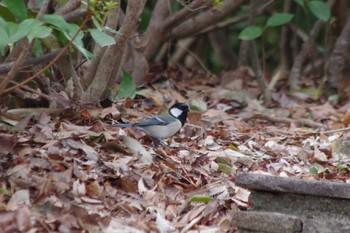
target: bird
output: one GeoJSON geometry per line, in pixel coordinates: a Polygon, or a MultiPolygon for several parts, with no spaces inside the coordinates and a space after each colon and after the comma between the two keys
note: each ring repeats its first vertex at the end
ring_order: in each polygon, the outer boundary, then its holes
{"type": "Polygon", "coordinates": [[[179,132],[184,125],[186,121],[189,110],[189,105],[186,103],[174,103],[168,110],[168,111],[152,117],[143,119],[133,124],[111,124],[112,127],[130,128],[134,128],[138,130],[142,131],[147,135],[155,139],[163,145],[166,146],[161,140],[169,138],[173,136],[178,132],[179,132]]]}

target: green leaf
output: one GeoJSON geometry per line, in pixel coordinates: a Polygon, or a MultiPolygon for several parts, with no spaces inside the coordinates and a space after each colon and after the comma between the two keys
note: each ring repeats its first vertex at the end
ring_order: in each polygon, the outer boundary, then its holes
{"type": "Polygon", "coordinates": [[[207,109],[207,104],[203,99],[199,98],[196,98],[192,100],[190,106],[191,106],[191,110],[202,112],[206,111],[207,109]]]}
{"type": "Polygon", "coordinates": [[[27,36],[27,37],[30,43],[34,38],[44,38],[50,35],[52,31],[52,29],[45,26],[42,26],[43,22],[41,22],[37,20],[33,19],[33,21],[30,26],[30,30],[27,36]]]}
{"type": "Polygon", "coordinates": [[[218,166],[218,170],[226,174],[231,175],[233,174],[233,170],[232,167],[226,164],[220,163],[218,163],[219,167],[218,166]]]}
{"type": "Polygon", "coordinates": [[[322,88],[317,88],[312,87],[308,88],[302,88],[297,92],[300,92],[307,95],[308,96],[314,100],[319,100],[322,96],[323,93],[322,88]]]}
{"type": "Polygon", "coordinates": [[[92,37],[98,45],[102,46],[101,47],[113,45],[116,43],[113,37],[103,32],[96,29],[89,29],[89,33],[90,32],[92,37]]]}
{"type": "Polygon", "coordinates": [[[41,41],[36,39],[37,40],[34,40],[32,51],[35,57],[39,57],[39,56],[43,55],[43,51],[41,41]]]}
{"type": "Polygon", "coordinates": [[[338,169],[345,169],[349,166],[346,164],[342,164],[338,166],[338,169]]]}
{"type": "Polygon", "coordinates": [[[96,28],[97,29],[101,31],[103,30],[98,20],[98,19],[94,16],[91,17],[93,23],[96,28]]]}
{"type": "Polygon", "coordinates": [[[7,31],[8,36],[12,36],[17,30],[19,26],[17,23],[11,22],[7,22],[7,25],[5,27],[7,31]]]}
{"type": "Polygon", "coordinates": [[[6,196],[11,197],[12,194],[11,191],[3,187],[0,188],[0,193],[6,196]]]}
{"type": "Polygon", "coordinates": [[[311,11],[313,15],[317,17],[319,19],[324,21],[328,21],[329,20],[331,16],[331,12],[330,9],[326,3],[319,1],[310,1],[309,4],[310,11],[311,11]]]}
{"type": "Polygon", "coordinates": [[[217,163],[223,163],[221,164],[231,165],[230,161],[225,157],[217,157],[214,161],[217,163]]]}
{"type": "Polygon", "coordinates": [[[41,25],[44,23],[34,19],[27,19],[23,21],[18,25],[18,26],[13,23],[9,22],[7,28],[10,35],[9,39],[7,40],[7,44],[9,44],[17,42],[21,39],[25,37],[27,37],[30,43],[34,38],[42,38],[46,37],[51,34],[52,29],[41,25]]]}
{"type": "Polygon", "coordinates": [[[66,22],[62,16],[58,15],[44,15],[43,17],[43,21],[47,23],[51,24],[65,31],[69,31],[69,26],[67,22],[66,22]]]}
{"type": "Polygon", "coordinates": [[[11,12],[14,15],[19,19],[22,20],[24,20],[28,18],[27,11],[27,9],[25,5],[24,0],[4,0],[5,3],[7,7],[11,12]]]}
{"type": "Polygon", "coordinates": [[[309,168],[309,173],[312,175],[317,175],[318,173],[318,169],[314,166],[309,168]]]}
{"type": "Polygon", "coordinates": [[[145,8],[141,15],[141,19],[139,25],[141,31],[144,32],[147,30],[152,14],[152,10],[149,8],[145,8]]]}
{"type": "Polygon", "coordinates": [[[0,27],[7,27],[7,23],[0,15],[0,27]]]}
{"type": "Polygon", "coordinates": [[[53,29],[43,26],[37,26],[32,28],[28,36],[28,40],[31,42],[34,38],[43,38],[47,37],[51,34],[52,30],[53,29]]]}
{"type": "Polygon", "coordinates": [[[4,55],[4,50],[7,45],[7,42],[9,38],[5,29],[6,28],[0,27],[0,49],[1,55],[4,55]]]}
{"type": "MultiPolygon", "coordinates": [[[[44,15],[43,19],[44,21],[57,27],[59,29],[58,30],[62,31],[65,37],[70,41],[79,29],[78,25],[65,22],[64,18],[62,16],[56,15],[44,15]]],[[[84,36],[84,32],[80,31],[73,41],[74,46],[88,59],[90,60],[93,56],[93,54],[84,47],[84,44],[82,40],[84,36]]]]}
{"type": "Polygon", "coordinates": [[[123,72],[120,85],[117,96],[118,99],[132,98],[131,99],[135,98],[136,94],[136,85],[133,80],[131,76],[128,72],[124,71],[123,72]]]}
{"type": "MultiPolygon", "coordinates": [[[[81,31],[80,31],[73,41],[73,45],[89,60],[93,57],[93,54],[89,51],[86,49],[85,49],[83,41],[84,33],[81,31]]],[[[68,31],[63,31],[64,35],[68,38],[67,39],[71,40],[78,30],[79,30],[79,26],[74,24],[68,24],[68,31]]]]}
{"type": "Polygon", "coordinates": [[[303,8],[305,9],[305,0],[293,0],[303,8]]]}
{"type": "Polygon", "coordinates": [[[245,28],[244,28],[239,35],[239,39],[244,40],[252,40],[257,38],[261,36],[263,31],[263,29],[257,26],[249,26],[245,28]]]}
{"type": "Polygon", "coordinates": [[[31,25],[33,21],[33,19],[29,19],[22,21],[18,26],[14,26],[14,24],[11,24],[11,32],[8,42],[6,43],[9,44],[17,42],[21,39],[25,37],[29,34],[31,25]]]}
{"type": "Polygon", "coordinates": [[[189,200],[190,204],[191,202],[202,203],[207,203],[213,200],[213,198],[212,197],[204,196],[191,196],[193,197],[189,200]]]}
{"type": "Polygon", "coordinates": [[[16,22],[14,21],[18,20],[14,14],[9,10],[5,4],[1,4],[2,2],[1,0],[0,3],[1,1],[0,6],[0,13],[1,17],[7,21],[9,21],[16,22]]]}
{"type": "Polygon", "coordinates": [[[329,102],[334,105],[335,105],[339,104],[340,100],[340,97],[338,93],[335,93],[335,94],[328,96],[328,102],[329,102]]]}
{"type": "Polygon", "coordinates": [[[273,27],[283,25],[291,21],[294,16],[293,14],[282,13],[278,13],[270,17],[269,18],[267,22],[267,27],[273,27]]]}

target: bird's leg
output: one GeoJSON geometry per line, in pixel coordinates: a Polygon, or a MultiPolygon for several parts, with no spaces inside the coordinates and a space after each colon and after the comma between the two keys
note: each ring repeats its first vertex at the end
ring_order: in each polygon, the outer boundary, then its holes
{"type": "Polygon", "coordinates": [[[154,137],[155,146],[157,146],[161,145],[166,148],[170,149],[171,147],[163,142],[161,139],[155,138],[154,137]]]}

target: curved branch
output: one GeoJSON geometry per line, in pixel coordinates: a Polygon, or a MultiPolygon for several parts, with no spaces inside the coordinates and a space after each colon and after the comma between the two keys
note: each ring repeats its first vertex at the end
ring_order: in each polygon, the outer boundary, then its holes
{"type": "MultiPolygon", "coordinates": [[[[191,16],[197,14],[197,10],[205,4],[205,1],[201,0],[196,0],[187,5],[187,7],[182,9],[173,15],[168,17],[167,19],[161,23],[156,23],[154,27],[150,28],[150,29],[147,33],[146,41],[147,43],[145,47],[144,53],[147,60],[150,60],[153,54],[160,45],[166,38],[166,34],[172,30],[172,29],[191,16]]],[[[163,0],[159,0],[164,2],[162,3],[157,3],[155,10],[160,11],[165,8],[165,1],[163,0]]],[[[152,21],[154,22],[158,19],[164,18],[164,14],[160,15],[154,15],[152,21]]]]}
{"type": "MultiPolygon", "coordinates": [[[[91,63],[87,69],[87,71],[84,76],[84,81],[83,85],[86,89],[93,81],[96,76],[96,72],[98,68],[99,65],[101,64],[102,58],[106,52],[107,48],[108,47],[102,47],[96,44],[94,50],[94,58],[91,62],[91,63]]],[[[109,28],[116,29],[118,26],[119,16],[121,11],[119,7],[115,7],[117,8],[112,8],[109,13],[107,17],[106,15],[105,22],[106,20],[105,26],[109,28]]],[[[119,0],[114,2],[118,4],[120,4],[119,0]]]]}
{"type": "MultiPolygon", "coordinates": [[[[29,58],[23,62],[22,66],[18,68],[21,69],[22,69],[32,65],[37,65],[51,60],[59,54],[61,50],[59,50],[57,51],[51,52],[43,55],[39,57],[35,57],[29,58]]],[[[2,74],[6,73],[10,71],[14,64],[14,62],[8,62],[10,63],[0,64],[0,74],[2,74]]]]}
{"type": "Polygon", "coordinates": [[[199,32],[210,25],[214,24],[221,20],[229,14],[240,6],[245,0],[225,0],[222,7],[221,7],[216,11],[212,10],[214,9],[209,9],[202,13],[188,19],[173,29],[170,37],[173,39],[177,39],[186,37],[194,34],[199,32]]]}
{"type": "Polygon", "coordinates": [[[50,67],[66,52],[73,42],[76,37],[77,37],[79,33],[86,24],[90,19],[89,15],[88,17],[87,15],[77,31],[72,38],[67,44],[52,61],[38,72],[32,76],[18,84],[6,89],[0,93],[0,95],[3,95],[8,93],[19,87],[24,85],[33,80],[43,73],[50,67]]]}
{"type": "Polygon", "coordinates": [[[342,72],[346,69],[350,62],[350,57],[348,51],[350,43],[349,41],[350,33],[350,16],[347,20],[345,25],[342,31],[335,44],[335,46],[331,56],[329,60],[328,73],[330,77],[329,78],[330,83],[334,86],[338,88],[339,83],[343,78],[343,74],[342,72]]]}
{"type": "Polygon", "coordinates": [[[315,24],[310,33],[309,39],[305,42],[303,44],[301,49],[295,58],[293,65],[290,72],[289,79],[290,88],[291,90],[295,90],[299,89],[299,78],[301,73],[302,67],[305,62],[306,59],[311,52],[313,48],[315,39],[317,37],[325,23],[324,21],[318,20],[315,24]]]}
{"type": "Polygon", "coordinates": [[[148,29],[147,28],[146,34],[144,40],[146,44],[145,55],[148,59],[152,56],[155,49],[160,43],[162,39],[161,35],[163,30],[163,25],[164,21],[169,13],[168,7],[169,1],[170,0],[158,0],[152,14],[148,29]]]}
{"type": "MultiPolygon", "coordinates": [[[[299,89],[299,79],[301,72],[303,64],[304,64],[307,57],[312,50],[314,43],[322,28],[326,23],[326,22],[319,20],[314,24],[314,25],[309,34],[310,35],[307,41],[304,42],[300,51],[295,58],[293,65],[290,72],[289,78],[290,88],[291,90],[295,90],[299,89]]],[[[335,0],[328,0],[327,4],[331,7],[334,4],[335,0]]]]}
{"type": "Polygon", "coordinates": [[[99,101],[108,85],[111,76],[113,72],[114,67],[120,68],[121,63],[122,59],[126,46],[128,40],[137,28],[139,18],[144,7],[146,3],[146,0],[128,0],[127,8],[124,21],[119,31],[120,33],[115,37],[116,41],[116,44],[110,47],[103,55],[101,59],[100,64],[97,69],[94,79],[91,84],[87,89],[83,96],[83,102],[90,103],[99,101]]]}
{"type": "Polygon", "coordinates": [[[81,4],[81,1],[77,0],[70,0],[61,7],[57,9],[56,14],[61,15],[65,15],[72,12],[78,8],[81,4]]]}

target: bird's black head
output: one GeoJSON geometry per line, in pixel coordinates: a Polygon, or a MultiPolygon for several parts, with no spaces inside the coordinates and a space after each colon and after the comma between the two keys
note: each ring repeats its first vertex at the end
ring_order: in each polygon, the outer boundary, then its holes
{"type": "Polygon", "coordinates": [[[189,110],[189,105],[185,103],[175,103],[169,110],[169,114],[174,117],[181,121],[182,126],[184,125],[187,118],[187,114],[189,110]]]}

